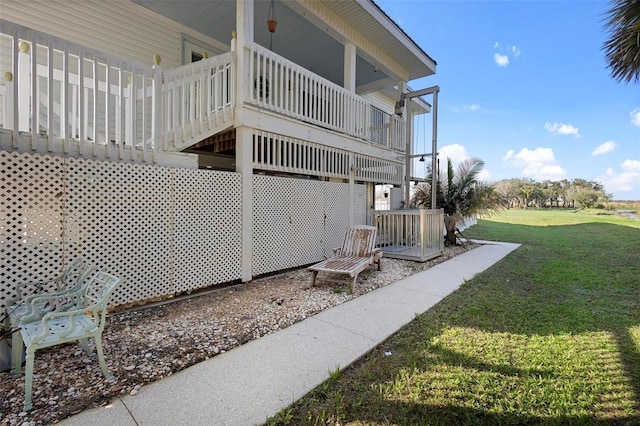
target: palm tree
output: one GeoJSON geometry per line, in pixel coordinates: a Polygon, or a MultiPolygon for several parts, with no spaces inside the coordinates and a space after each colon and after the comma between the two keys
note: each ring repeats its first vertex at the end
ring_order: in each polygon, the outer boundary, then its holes
{"type": "MultiPolygon", "coordinates": [[[[495,210],[505,208],[506,204],[505,200],[494,190],[493,186],[480,181],[476,178],[484,167],[484,162],[477,158],[469,158],[459,164],[455,173],[451,160],[448,157],[446,175],[441,174],[438,170],[436,194],[436,206],[443,209],[445,215],[446,243],[452,245],[456,245],[456,237],[455,233],[459,225],[468,216],[474,214],[488,214],[495,210]]],[[[423,182],[415,187],[411,202],[414,208],[431,208],[431,184],[423,182]]],[[[429,175],[426,180],[431,183],[431,177],[429,175]]]]}
{"type": "Polygon", "coordinates": [[[640,0],[613,0],[611,9],[606,14],[605,28],[609,30],[609,38],[604,43],[602,48],[605,52],[606,59],[613,78],[620,82],[631,82],[638,83],[640,79],[640,0]]]}

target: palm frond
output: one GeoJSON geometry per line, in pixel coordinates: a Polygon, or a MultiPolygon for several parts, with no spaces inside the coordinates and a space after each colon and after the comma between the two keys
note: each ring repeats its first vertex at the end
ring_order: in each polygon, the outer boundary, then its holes
{"type": "Polygon", "coordinates": [[[604,42],[602,47],[613,78],[620,82],[640,82],[640,0],[613,0],[611,9],[605,14],[605,29],[608,29],[608,39],[604,42]]]}

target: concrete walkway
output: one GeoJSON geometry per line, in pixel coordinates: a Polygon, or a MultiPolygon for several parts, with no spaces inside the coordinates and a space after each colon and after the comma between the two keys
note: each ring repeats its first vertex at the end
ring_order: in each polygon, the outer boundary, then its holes
{"type": "Polygon", "coordinates": [[[421,272],[327,310],[287,328],[236,348],[144,387],[134,396],[123,396],[104,407],[85,411],[60,423],[64,425],[244,425],[262,424],[265,420],[307,393],[328,378],[330,371],[348,366],[414,318],[416,314],[425,312],[476,274],[485,270],[517,248],[517,244],[485,242],[482,246],[421,272]]]}

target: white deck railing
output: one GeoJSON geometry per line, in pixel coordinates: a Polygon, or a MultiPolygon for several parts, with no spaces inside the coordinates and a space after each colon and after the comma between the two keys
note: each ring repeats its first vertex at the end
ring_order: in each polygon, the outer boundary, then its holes
{"type": "MultiPolygon", "coordinates": [[[[0,20],[1,56],[8,59],[12,69],[5,76],[2,114],[0,122],[3,128],[30,134],[32,147],[54,152],[72,153],[74,144],[95,154],[101,144],[111,156],[120,157],[125,146],[130,151],[136,151],[143,159],[154,149],[153,140],[159,132],[159,87],[155,82],[161,81],[158,71],[152,68],[127,62],[115,57],[0,20]]],[[[17,148],[18,138],[14,136],[13,145],[17,148]]]]}
{"type": "Polygon", "coordinates": [[[232,124],[233,116],[234,78],[232,53],[230,52],[215,57],[206,59],[172,70],[164,72],[163,96],[165,116],[163,137],[164,141],[164,149],[168,151],[179,151],[215,133],[232,124]]]}
{"type": "Polygon", "coordinates": [[[444,249],[443,231],[444,227],[444,214],[442,209],[436,210],[416,209],[418,210],[377,210],[373,212],[373,223],[377,225],[378,246],[386,257],[413,260],[422,262],[441,255],[444,249]]]}
{"type": "Polygon", "coordinates": [[[349,135],[382,146],[404,152],[405,121],[370,105],[365,99],[327,80],[259,45],[253,43],[247,50],[249,60],[245,94],[246,102],[325,128],[349,135]]]}
{"type": "MultiPolygon", "coordinates": [[[[155,151],[177,152],[232,126],[235,101],[235,53],[231,52],[171,70],[131,63],[0,19],[0,59],[11,67],[0,87],[0,127],[13,131],[12,148],[26,148],[38,151],[97,156],[101,158],[153,160],[155,151]]],[[[400,152],[404,151],[405,120],[374,107],[361,97],[256,44],[245,50],[248,69],[243,102],[261,107],[298,120],[351,136],[376,145],[400,152]]],[[[379,169],[379,164],[363,164],[360,168],[379,169]]]]}

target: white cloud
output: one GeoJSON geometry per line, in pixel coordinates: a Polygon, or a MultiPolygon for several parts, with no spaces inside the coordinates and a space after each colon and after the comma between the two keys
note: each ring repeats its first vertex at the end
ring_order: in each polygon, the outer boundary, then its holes
{"type": "Polygon", "coordinates": [[[616,172],[613,168],[608,168],[603,176],[596,178],[596,180],[602,182],[607,192],[612,192],[618,194],[622,192],[630,192],[640,187],[640,161],[627,159],[620,166],[620,172],[616,172]]]}
{"type": "Polygon", "coordinates": [[[547,122],[545,125],[545,129],[551,133],[557,135],[570,135],[572,134],[576,136],[576,138],[580,137],[579,129],[570,124],[558,123],[553,123],[547,122]]]}
{"type": "Polygon", "coordinates": [[[448,145],[441,147],[438,151],[438,155],[441,160],[445,162],[449,157],[454,165],[470,157],[465,147],[459,144],[454,144],[452,145],[448,145]]]}
{"type": "Polygon", "coordinates": [[[478,172],[477,179],[479,181],[486,182],[490,182],[491,180],[491,176],[490,172],[486,169],[482,169],[480,172],[479,174],[478,172]]]}
{"type": "Polygon", "coordinates": [[[510,150],[503,158],[504,161],[518,168],[522,168],[521,175],[525,177],[532,178],[536,180],[561,180],[566,176],[566,172],[557,162],[552,149],[539,147],[534,150],[524,148],[518,153],[514,155],[514,151],[510,150]]]}
{"type": "Polygon", "coordinates": [[[640,127],[640,107],[636,108],[630,112],[631,122],[634,126],[636,126],[640,127]]]}
{"type": "Polygon", "coordinates": [[[640,174],[640,161],[638,160],[630,160],[626,159],[622,164],[621,167],[623,171],[631,173],[640,174]]]}
{"type": "Polygon", "coordinates": [[[472,104],[470,105],[463,105],[463,110],[467,111],[471,111],[474,112],[480,110],[480,105],[476,104],[472,104]]]}
{"type": "MultiPolygon", "coordinates": [[[[453,168],[456,169],[459,163],[471,157],[465,147],[459,144],[455,144],[451,145],[447,145],[438,149],[438,157],[440,160],[440,167],[442,168],[446,167],[447,158],[451,160],[453,168]]],[[[491,175],[489,171],[485,168],[478,174],[478,180],[486,182],[490,181],[491,175]]]]}
{"type": "Polygon", "coordinates": [[[503,162],[504,160],[505,162],[513,158],[515,151],[513,150],[509,150],[505,155],[503,158],[503,162]]]}
{"type": "Polygon", "coordinates": [[[596,156],[608,153],[612,151],[616,148],[617,144],[615,142],[611,141],[607,141],[599,146],[592,152],[591,156],[596,156]]]}
{"type": "Polygon", "coordinates": [[[497,65],[503,67],[507,66],[509,64],[509,60],[508,56],[499,54],[500,53],[495,53],[494,56],[494,60],[497,65]]]}
{"type": "Polygon", "coordinates": [[[508,44],[504,46],[497,41],[493,44],[493,48],[498,51],[494,55],[494,61],[497,65],[501,67],[505,67],[509,65],[511,60],[519,57],[522,53],[520,49],[517,46],[508,44]]]}

